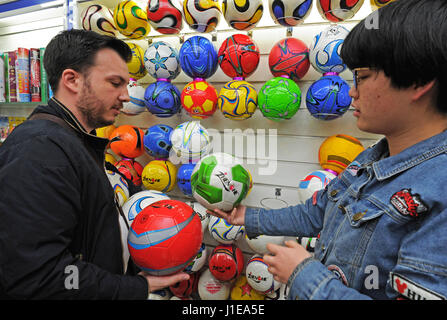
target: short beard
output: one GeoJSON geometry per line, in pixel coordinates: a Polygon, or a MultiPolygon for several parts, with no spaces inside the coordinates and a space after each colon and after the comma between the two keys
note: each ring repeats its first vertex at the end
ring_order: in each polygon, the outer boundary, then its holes
{"type": "Polygon", "coordinates": [[[114,121],[108,121],[101,116],[101,114],[105,108],[101,101],[97,99],[95,94],[92,90],[91,86],[90,81],[87,77],[83,87],[79,98],[77,102],[77,108],[81,113],[86,121],[88,126],[92,128],[98,128],[110,125],[114,123],[114,121]]]}

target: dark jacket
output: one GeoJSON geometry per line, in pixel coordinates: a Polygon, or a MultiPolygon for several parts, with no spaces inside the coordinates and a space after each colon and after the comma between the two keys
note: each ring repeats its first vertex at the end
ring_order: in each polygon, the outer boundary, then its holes
{"type": "Polygon", "coordinates": [[[141,276],[123,275],[122,251],[117,208],[114,199],[114,193],[104,170],[104,151],[108,140],[88,133],[66,107],[53,98],[46,106],[39,106],[31,113],[48,113],[63,119],[72,129],[66,128],[55,122],[47,120],[28,120],[14,129],[0,148],[0,297],[26,299],[147,299],[147,281],[141,276]]]}

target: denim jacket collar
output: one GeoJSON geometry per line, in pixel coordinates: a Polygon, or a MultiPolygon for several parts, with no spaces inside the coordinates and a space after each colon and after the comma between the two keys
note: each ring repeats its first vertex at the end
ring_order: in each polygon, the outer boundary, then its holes
{"type": "Polygon", "coordinates": [[[371,147],[371,152],[368,152],[368,156],[362,161],[365,165],[371,164],[377,179],[381,181],[389,178],[440,154],[447,152],[447,131],[443,132],[418,143],[393,156],[381,159],[382,155],[388,152],[388,144],[386,138],[384,138],[371,147]]]}

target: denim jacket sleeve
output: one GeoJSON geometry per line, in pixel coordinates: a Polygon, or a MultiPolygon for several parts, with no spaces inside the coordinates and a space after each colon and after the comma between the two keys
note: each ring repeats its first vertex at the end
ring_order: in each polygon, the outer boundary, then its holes
{"type": "Polygon", "coordinates": [[[261,208],[247,208],[245,218],[245,230],[249,238],[259,235],[263,235],[302,236],[309,236],[307,237],[317,236],[323,226],[324,214],[327,198],[325,195],[327,188],[317,192],[303,204],[299,204],[294,206],[290,206],[285,208],[269,210],[261,208]]]}

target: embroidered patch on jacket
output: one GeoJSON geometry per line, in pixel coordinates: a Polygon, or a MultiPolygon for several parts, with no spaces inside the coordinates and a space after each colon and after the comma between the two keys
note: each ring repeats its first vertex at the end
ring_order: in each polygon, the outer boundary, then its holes
{"type": "Polygon", "coordinates": [[[397,291],[401,295],[412,300],[445,300],[445,297],[434,292],[400,275],[394,273],[390,273],[392,288],[397,291]]]}
{"type": "Polygon", "coordinates": [[[353,176],[357,176],[358,172],[361,168],[360,163],[356,161],[353,161],[346,169],[346,171],[350,173],[353,176]]]}
{"type": "Polygon", "coordinates": [[[330,265],[327,267],[329,271],[333,272],[338,279],[345,285],[348,286],[348,282],[346,277],[344,273],[341,268],[336,265],[330,265]]]}
{"type": "Polygon", "coordinates": [[[414,217],[418,217],[419,215],[428,211],[428,207],[421,199],[419,194],[412,194],[410,189],[403,189],[393,194],[390,200],[391,204],[403,215],[408,215],[414,217]]]}

